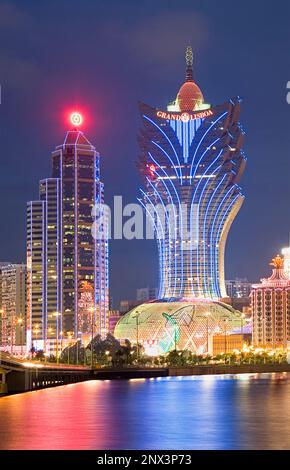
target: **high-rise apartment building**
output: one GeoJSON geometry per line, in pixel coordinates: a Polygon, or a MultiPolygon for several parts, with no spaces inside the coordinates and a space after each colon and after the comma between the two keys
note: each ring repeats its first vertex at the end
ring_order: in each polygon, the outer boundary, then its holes
{"type": "Polygon", "coordinates": [[[158,290],[155,286],[154,288],[148,287],[144,287],[146,288],[138,288],[137,291],[137,301],[141,303],[156,300],[158,297],[158,290]]]}
{"type": "Polygon", "coordinates": [[[15,350],[15,346],[20,346],[25,344],[26,316],[26,266],[23,264],[8,264],[1,267],[1,275],[0,279],[1,283],[1,346],[13,353],[15,350]]]}
{"type": "Polygon", "coordinates": [[[2,345],[2,318],[3,314],[2,303],[2,268],[7,265],[12,263],[6,262],[0,262],[0,345],[2,345]]]}
{"type": "Polygon", "coordinates": [[[226,281],[226,285],[227,295],[231,298],[237,299],[240,298],[245,298],[250,296],[252,284],[246,278],[240,279],[241,278],[237,278],[235,279],[226,281]]]}
{"type": "Polygon", "coordinates": [[[48,340],[65,339],[68,335],[77,338],[91,331],[92,325],[95,333],[106,335],[106,317],[108,309],[108,242],[105,231],[103,238],[93,237],[94,210],[103,203],[103,184],[100,179],[100,156],[94,147],[79,129],[75,128],[66,133],[63,144],[57,147],[52,154],[52,177],[41,181],[38,201],[29,202],[27,208],[27,255],[28,277],[28,333],[29,341],[42,340],[44,349],[48,340]],[[86,286],[86,302],[84,307],[84,286],[86,286]]]}

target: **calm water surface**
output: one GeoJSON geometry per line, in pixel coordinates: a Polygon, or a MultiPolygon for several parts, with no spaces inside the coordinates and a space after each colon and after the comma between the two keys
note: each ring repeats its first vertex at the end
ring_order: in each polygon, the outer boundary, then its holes
{"type": "Polygon", "coordinates": [[[182,449],[290,449],[290,374],[263,374],[258,375],[221,376],[119,381],[93,381],[0,398],[0,449],[182,449]]]}

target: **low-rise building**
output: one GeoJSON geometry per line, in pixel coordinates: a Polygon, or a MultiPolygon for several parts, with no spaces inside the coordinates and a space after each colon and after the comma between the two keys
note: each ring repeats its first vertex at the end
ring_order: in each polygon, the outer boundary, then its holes
{"type": "Polygon", "coordinates": [[[16,346],[24,346],[26,335],[26,266],[23,264],[7,264],[1,268],[1,346],[13,353],[16,346]]]}
{"type": "Polygon", "coordinates": [[[251,334],[245,334],[239,333],[241,334],[221,335],[216,335],[212,337],[212,356],[216,356],[224,354],[228,354],[232,353],[236,351],[241,351],[245,344],[250,345],[251,341],[251,334]]]}
{"type": "Polygon", "coordinates": [[[260,284],[256,284],[252,286],[251,298],[253,317],[253,343],[255,347],[259,347],[271,349],[282,348],[286,348],[290,341],[290,280],[284,269],[284,260],[279,255],[272,260],[273,271],[272,276],[266,279],[262,279],[260,284]]]}
{"type": "Polygon", "coordinates": [[[107,330],[111,335],[115,335],[114,334],[115,327],[118,322],[122,316],[120,312],[117,310],[110,310],[108,316],[108,321],[107,330]]]}
{"type": "Polygon", "coordinates": [[[128,312],[142,303],[141,301],[125,299],[120,301],[120,313],[123,314],[127,313],[128,312]]]}

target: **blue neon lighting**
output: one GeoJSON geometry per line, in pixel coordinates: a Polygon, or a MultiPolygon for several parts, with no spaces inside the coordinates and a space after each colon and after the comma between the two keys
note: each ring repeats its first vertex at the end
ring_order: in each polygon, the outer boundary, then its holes
{"type": "Polygon", "coordinates": [[[182,183],[182,177],[181,164],[179,158],[175,149],[171,141],[165,133],[154,121],[147,117],[148,116],[143,115],[143,117],[157,128],[162,134],[170,145],[176,157],[177,163],[179,167],[180,173],[181,185],[182,183]]]}

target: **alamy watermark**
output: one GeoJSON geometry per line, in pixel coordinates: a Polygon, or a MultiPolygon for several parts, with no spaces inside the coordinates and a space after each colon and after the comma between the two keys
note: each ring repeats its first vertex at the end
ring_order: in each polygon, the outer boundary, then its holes
{"type": "Polygon", "coordinates": [[[288,92],[286,98],[287,103],[290,105],[290,82],[289,80],[286,86],[286,88],[288,92]]]}
{"type": "Polygon", "coordinates": [[[92,212],[94,219],[92,230],[93,237],[100,240],[104,238],[118,240],[124,239],[129,240],[150,240],[157,239],[158,241],[167,240],[171,243],[181,243],[180,249],[189,250],[196,249],[198,235],[198,216],[199,206],[196,204],[191,205],[183,204],[176,205],[172,204],[165,205],[162,203],[154,205],[151,203],[135,203],[124,205],[122,196],[114,196],[113,209],[105,204],[96,204],[92,212]]]}

